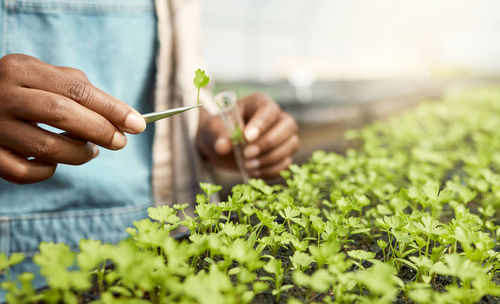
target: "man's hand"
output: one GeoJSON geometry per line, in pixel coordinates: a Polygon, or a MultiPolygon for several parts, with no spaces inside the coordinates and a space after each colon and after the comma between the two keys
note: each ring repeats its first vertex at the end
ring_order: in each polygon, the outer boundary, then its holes
{"type": "MultiPolygon", "coordinates": [[[[239,110],[244,122],[244,135],[246,142],[244,147],[245,165],[251,177],[270,178],[279,176],[279,172],[287,168],[292,162],[292,155],[298,150],[299,142],[297,134],[297,126],[293,118],[288,114],[283,112],[275,102],[265,95],[259,94],[253,94],[238,101],[239,110]]],[[[198,148],[204,157],[217,166],[232,169],[236,168],[232,150],[232,146],[229,135],[219,115],[212,116],[202,110],[201,114],[197,142],[198,148]]]]}
{"type": "Polygon", "coordinates": [[[126,144],[126,138],[123,132],[132,133],[141,133],[145,128],[145,120],[131,107],[94,87],[82,71],[70,68],[48,65],[30,56],[15,54],[0,58],[0,177],[11,182],[22,184],[42,181],[52,177],[58,163],[77,165],[84,164],[97,156],[99,151],[96,145],[115,150],[123,148],[126,144]],[[66,135],[55,134],[38,127],[37,123],[43,123],[68,132],[66,135]]]}

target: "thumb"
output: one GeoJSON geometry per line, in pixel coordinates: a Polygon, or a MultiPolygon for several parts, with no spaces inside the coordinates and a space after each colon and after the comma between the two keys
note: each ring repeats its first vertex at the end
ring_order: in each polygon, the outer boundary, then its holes
{"type": "Polygon", "coordinates": [[[216,115],[209,118],[209,119],[201,128],[200,133],[202,142],[204,147],[200,147],[204,150],[205,154],[214,154],[221,156],[229,154],[232,150],[232,146],[229,134],[220,116],[216,115]]]}
{"type": "Polygon", "coordinates": [[[226,155],[231,152],[232,148],[232,145],[229,138],[224,136],[221,136],[217,138],[214,145],[214,151],[219,155],[226,155]]]}

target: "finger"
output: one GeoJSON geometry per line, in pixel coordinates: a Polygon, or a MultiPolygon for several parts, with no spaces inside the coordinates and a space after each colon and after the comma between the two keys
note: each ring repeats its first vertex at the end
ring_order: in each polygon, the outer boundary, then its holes
{"type": "Polygon", "coordinates": [[[56,170],[57,164],[43,162],[36,160],[28,160],[21,157],[2,147],[0,147],[0,177],[10,182],[20,184],[25,184],[38,182],[46,180],[53,176],[56,170]]]}
{"type": "Polygon", "coordinates": [[[215,152],[219,155],[225,155],[229,154],[232,150],[232,145],[230,140],[226,137],[220,137],[215,141],[214,148],[215,152]]]}
{"type": "Polygon", "coordinates": [[[18,85],[29,88],[42,90],[64,96],[77,102],[89,109],[100,114],[121,130],[130,133],[140,133],[145,129],[146,125],[145,121],[140,114],[127,104],[96,88],[90,82],[82,80],[54,66],[46,64],[39,60],[33,57],[24,55],[8,55],[2,58],[2,68],[0,71],[0,78],[12,78],[16,79],[18,85]]]}
{"type": "Polygon", "coordinates": [[[116,150],[123,148],[126,144],[127,140],[124,134],[106,119],[102,116],[63,96],[40,90],[22,88],[18,88],[11,93],[4,96],[3,102],[11,105],[10,110],[13,116],[25,120],[43,123],[71,133],[71,137],[88,141],[109,149],[116,150]]]}
{"type": "Polygon", "coordinates": [[[280,174],[280,172],[288,168],[292,163],[292,157],[288,157],[276,164],[266,167],[255,170],[250,171],[250,175],[253,177],[258,178],[264,178],[266,179],[278,177],[280,174]]]}
{"type": "Polygon", "coordinates": [[[198,149],[207,160],[212,164],[217,167],[226,169],[231,170],[235,170],[237,167],[235,160],[231,153],[229,154],[220,156],[213,150],[214,149],[202,141],[198,141],[198,149]]]}
{"type": "Polygon", "coordinates": [[[279,116],[280,118],[279,122],[274,125],[268,132],[264,134],[256,141],[252,143],[247,145],[244,150],[244,154],[246,159],[254,158],[267,151],[269,151],[282,144],[297,132],[297,126],[293,118],[289,114],[281,112],[279,116]]]}
{"type": "Polygon", "coordinates": [[[274,149],[264,154],[258,158],[247,160],[245,162],[245,167],[249,170],[255,170],[261,167],[266,167],[278,163],[282,160],[294,154],[298,150],[299,146],[299,139],[297,135],[293,135],[281,145],[274,149]]]}
{"type": "Polygon", "coordinates": [[[74,68],[61,66],[55,66],[55,67],[64,72],[73,76],[74,77],[79,79],[83,81],[90,82],[85,73],[82,71],[74,68]]]}
{"type": "Polygon", "coordinates": [[[244,120],[246,122],[244,130],[245,137],[248,142],[253,142],[262,134],[263,134],[279,119],[281,111],[278,105],[270,98],[262,94],[253,94],[241,100],[242,107],[241,109],[244,120]]]}
{"type": "Polygon", "coordinates": [[[61,163],[73,165],[80,165],[89,161],[98,155],[98,151],[95,147],[88,143],[61,135],[55,134],[28,123],[16,121],[6,121],[0,127],[3,131],[0,135],[0,141],[4,147],[16,152],[33,157],[40,161],[51,163],[61,163]]]}
{"type": "Polygon", "coordinates": [[[200,138],[198,139],[203,142],[206,146],[211,148],[206,152],[210,154],[224,155],[228,155],[232,150],[232,146],[229,134],[220,116],[214,116],[207,120],[205,124],[201,128],[199,134],[200,138]]]}

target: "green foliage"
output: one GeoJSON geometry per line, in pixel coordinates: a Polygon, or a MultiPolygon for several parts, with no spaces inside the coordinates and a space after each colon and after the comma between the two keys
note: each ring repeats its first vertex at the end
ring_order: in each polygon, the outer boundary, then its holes
{"type": "Polygon", "coordinates": [[[244,132],[243,134],[243,129],[238,125],[233,131],[231,135],[231,141],[233,145],[243,144],[245,143],[244,132]]]}
{"type": "Polygon", "coordinates": [[[210,78],[206,75],[204,70],[198,69],[195,72],[195,76],[193,80],[193,82],[195,86],[197,89],[197,103],[199,104],[200,102],[199,97],[200,89],[208,85],[210,78]]]}
{"type": "Polygon", "coordinates": [[[4,253],[0,253],[0,273],[4,272],[5,271],[11,266],[13,266],[23,261],[24,259],[24,255],[20,253],[14,253],[9,257],[4,253]]]}
{"type": "MultiPolygon", "coordinates": [[[[314,153],[308,162],[300,166],[294,165],[282,173],[286,185],[268,185],[263,180],[253,179],[247,184],[233,187],[231,195],[221,202],[211,203],[209,197],[222,188],[208,183],[199,184],[204,193],[196,197],[195,218],[185,214],[186,204],[149,208],[149,218],[136,222],[128,230],[130,238],[114,245],[92,240],[81,240],[79,253],[72,252],[65,244],[40,244],[40,253],[33,257],[50,288],[37,293],[32,286],[33,274],[21,274],[16,282],[8,280],[0,286],[9,292],[6,299],[9,303],[72,303],[83,302],[92,282],[97,293],[96,303],[255,303],[266,297],[277,303],[474,303],[483,300],[500,302],[498,279],[500,275],[500,138],[500,88],[467,91],[446,97],[443,101],[425,104],[410,112],[383,123],[378,122],[361,130],[350,131],[348,135],[359,147],[341,155],[319,151],[314,153]],[[170,233],[180,226],[188,227],[189,239],[175,240],[170,233]]],[[[0,254],[0,272],[21,261],[23,256],[0,254]]]]}
{"type": "Polygon", "coordinates": [[[178,212],[174,209],[168,206],[164,205],[156,208],[148,208],[148,216],[152,219],[160,222],[161,223],[175,224],[179,221],[179,217],[175,214],[178,212]]]}

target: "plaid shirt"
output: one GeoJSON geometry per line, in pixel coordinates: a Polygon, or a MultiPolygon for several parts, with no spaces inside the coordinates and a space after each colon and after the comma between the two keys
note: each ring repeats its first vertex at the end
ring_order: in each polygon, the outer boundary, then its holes
{"type": "MultiPolygon", "coordinates": [[[[202,61],[200,44],[201,30],[201,6],[198,1],[176,0],[156,0],[156,9],[158,20],[158,37],[159,45],[157,61],[157,70],[154,102],[156,111],[160,111],[177,106],[194,104],[196,100],[196,90],[193,83],[194,70],[203,66],[202,61]]],[[[157,122],[153,150],[153,186],[155,205],[179,203],[191,203],[195,201],[195,195],[199,190],[198,182],[210,180],[207,169],[198,155],[195,144],[198,122],[198,111],[190,111],[183,114],[157,122]]],[[[210,89],[201,90],[200,98],[210,113],[214,111],[210,89]]]]}

